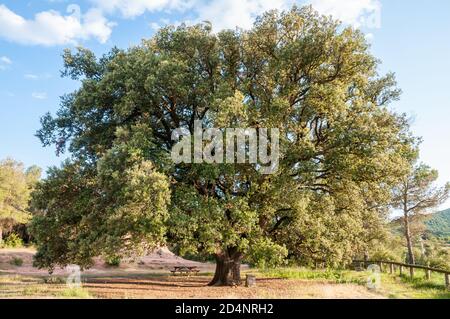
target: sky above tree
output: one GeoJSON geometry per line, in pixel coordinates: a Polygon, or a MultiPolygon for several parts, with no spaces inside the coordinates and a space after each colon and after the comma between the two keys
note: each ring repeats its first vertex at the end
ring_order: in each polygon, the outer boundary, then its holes
{"type": "MultiPolygon", "coordinates": [[[[64,156],[57,158],[53,148],[43,149],[34,134],[40,127],[39,118],[48,111],[54,112],[58,109],[60,96],[77,88],[79,83],[59,77],[62,66],[61,54],[64,48],[82,45],[89,48],[99,55],[105,53],[113,46],[124,48],[141,43],[141,39],[151,37],[158,28],[168,24],[195,23],[207,20],[212,22],[214,31],[233,27],[249,28],[256,16],[270,9],[285,9],[294,4],[311,4],[322,13],[334,15],[345,23],[362,29],[371,43],[373,54],[383,61],[379,73],[394,71],[403,93],[401,100],[392,105],[395,110],[408,113],[413,121],[412,130],[424,139],[421,149],[421,159],[440,171],[440,182],[450,181],[449,148],[450,127],[447,123],[450,115],[450,93],[447,76],[450,72],[450,42],[448,38],[450,31],[450,3],[446,0],[423,1],[351,0],[218,0],[214,1],[194,0],[183,1],[179,0],[93,0],[77,1],[49,0],[43,1],[32,0],[28,1],[0,1],[0,159],[10,156],[28,165],[36,164],[44,168],[59,164],[64,156]]],[[[450,206],[448,201],[443,207],[450,206]]]]}

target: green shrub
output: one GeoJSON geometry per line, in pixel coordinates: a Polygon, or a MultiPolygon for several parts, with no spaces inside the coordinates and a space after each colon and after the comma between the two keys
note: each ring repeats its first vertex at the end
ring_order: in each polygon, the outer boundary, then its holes
{"type": "Polygon", "coordinates": [[[17,266],[19,267],[23,265],[23,260],[20,258],[14,257],[11,261],[10,263],[13,265],[17,266]]]}
{"type": "Polygon", "coordinates": [[[370,257],[370,260],[379,261],[402,261],[402,256],[398,253],[394,251],[390,250],[385,247],[379,247],[373,251],[370,257]]]}
{"type": "Polygon", "coordinates": [[[44,279],[44,283],[51,284],[61,284],[65,283],[65,279],[61,277],[54,276],[50,276],[45,278],[44,279]]]}
{"type": "Polygon", "coordinates": [[[450,260],[448,257],[444,256],[432,256],[430,257],[426,257],[419,259],[417,263],[419,264],[426,265],[430,267],[445,270],[449,270],[450,272],[450,260]]]}
{"type": "Polygon", "coordinates": [[[2,246],[6,248],[16,248],[23,247],[23,241],[17,234],[13,233],[11,233],[5,240],[2,246]]]}
{"type": "Polygon", "coordinates": [[[106,265],[113,267],[118,267],[120,265],[121,259],[118,257],[110,257],[105,260],[106,265]]]}

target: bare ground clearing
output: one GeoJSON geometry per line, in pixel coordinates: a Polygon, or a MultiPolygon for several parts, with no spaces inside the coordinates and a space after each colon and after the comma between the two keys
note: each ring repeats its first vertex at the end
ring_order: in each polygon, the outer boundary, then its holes
{"type": "MultiPolygon", "coordinates": [[[[204,275],[214,271],[214,264],[188,261],[174,255],[168,251],[163,250],[134,262],[124,263],[119,267],[112,268],[107,266],[99,259],[93,268],[82,273],[83,288],[92,298],[196,298],[200,299],[217,298],[326,298],[334,299],[359,298],[383,298],[383,296],[355,284],[338,284],[322,280],[302,280],[267,278],[258,278],[256,287],[251,288],[241,287],[206,287],[207,283],[211,279],[211,275],[204,275]],[[190,265],[199,267],[203,275],[190,277],[170,276],[168,270],[177,265],[190,265]]],[[[0,250],[0,298],[62,298],[68,287],[63,283],[53,284],[44,282],[48,274],[45,270],[39,270],[32,267],[32,257],[35,251],[28,249],[0,250]],[[23,259],[23,265],[19,267],[11,264],[12,258],[19,258],[23,259]]],[[[63,278],[68,273],[63,269],[57,269],[54,274],[63,278]]]]}

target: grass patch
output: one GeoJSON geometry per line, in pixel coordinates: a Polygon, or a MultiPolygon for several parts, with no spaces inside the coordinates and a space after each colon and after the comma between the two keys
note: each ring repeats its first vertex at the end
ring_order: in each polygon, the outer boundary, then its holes
{"type": "Polygon", "coordinates": [[[447,291],[444,284],[438,282],[432,278],[429,281],[424,278],[416,278],[412,279],[404,275],[400,276],[387,274],[382,274],[381,288],[381,292],[390,298],[403,299],[450,299],[450,291],[447,291]]]}
{"type": "MultiPolygon", "coordinates": [[[[450,291],[446,291],[444,277],[442,274],[432,273],[430,281],[426,279],[424,271],[417,270],[413,279],[405,274],[401,275],[382,273],[380,274],[381,278],[380,286],[377,292],[387,297],[392,298],[407,299],[411,298],[416,299],[450,299],[450,291]]],[[[325,269],[318,269],[316,270],[304,268],[281,268],[277,269],[273,269],[259,270],[258,275],[262,277],[273,278],[307,280],[324,280],[339,284],[351,283],[366,286],[369,277],[371,273],[364,271],[360,272],[347,270],[325,269]]]]}
{"type": "Polygon", "coordinates": [[[424,270],[416,269],[415,272],[414,278],[410,278],[409,274],[405,274],[398,276],[386,275],[386,280],[392,279],[394,277],[395,279],[395,283],[397,286],[400,282],[403,287],[407,287],[411,289],[406,293],[406,298],[410,295],[414,298],[425,298],[446,299],[450,299],[450,291],[446,290],[445,283],[445,279],[443,274],[437,273],[432,272],[429,280],[426,279],[426,275],[424,270]]]}
{"type": "Polygon", "coordinates": [[[0,283],[4,284],[17,282],[18,281],[20,280],[20,276],[18,275],[1,275],[0,278],[0,283]]]}
{"type": "Polygon", "coordinates": [[[40,285],[32,285],[24,288],[21,293],[24,296],[45,296],[48,292],[48,290],[46,286],[40,285]]]}
{"type": "Polygon", "coordinates": [[[61,291],[56,292],[56,296],[64,297],[65,298],[83,299],[87,299],[94,298],[90,295],[89,291],[80,287],[81,288],[68,288],[61,291]]]}
{"type": "Polygon", "coordinates": [[[304,268],[280,268],[276,269],[272,269],[260,270],[260,274],[264,277],[269,277],[285,279],[317,280],[325,280],[337,283],[352,283],[361,284],[366,282],[365,278],[366,276],[357,276],[355,272],[343,270],[327,269],[323,269],[315,270],[304,268]]]}

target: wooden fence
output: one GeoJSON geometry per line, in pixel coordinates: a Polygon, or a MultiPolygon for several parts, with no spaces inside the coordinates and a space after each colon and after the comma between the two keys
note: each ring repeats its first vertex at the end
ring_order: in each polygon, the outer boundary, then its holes
{"type": "Polygon", "coordinates": [[[352,265],[362,268],[366,269],[367,266],[371,264],[375,264],[379,265],[381,272],[384,272],[388,266],[390,275],[396,273],[397,269],[399,270],[399,274],[401,275],[404,273],[405,269],[409,269],[410,277],[414,278],[414,269],[420,269],[425,270],[426,278],[427,280],[431,279],[431,273],[434,272],[443,274],[445,279],[445,285],[448,290],[450,290],[450,271],[424,266],[418,265],[414,265],[396,262],[386,261],[370,261],[354,260],[352,265]]]}

